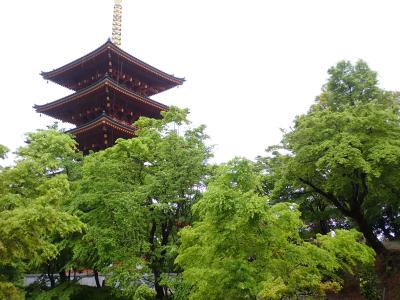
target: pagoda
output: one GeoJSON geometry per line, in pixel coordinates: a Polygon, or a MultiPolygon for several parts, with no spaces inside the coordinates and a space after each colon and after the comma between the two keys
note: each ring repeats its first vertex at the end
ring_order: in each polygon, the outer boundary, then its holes
{"type": "Polygon", "coordinates": [[[118,138],[130,138],[135,136],[135,128],[133,124],[141,115],[152,118],[161,118],[161,111],[169,110],[167,106],[153,100],[149,97],[184,83],[184,79],[175,77],[164,72],[138,59],[124,51],[120,47],[120,35],[121,8],[120,1],[116,0],[114,8],[113,39],[108,41],[95,50],[84,56],[52,71],[40,73],[44,79],[49,80],[74,91],[73,94],[43,105],[35,105],[34,107],[38,113],[42,113],[62,121],[76,125],[76,127],[68,131],[76,138],[80,150],[87,154],[90,150],[95,151],[101,150],[113,145],[118,138]]]}

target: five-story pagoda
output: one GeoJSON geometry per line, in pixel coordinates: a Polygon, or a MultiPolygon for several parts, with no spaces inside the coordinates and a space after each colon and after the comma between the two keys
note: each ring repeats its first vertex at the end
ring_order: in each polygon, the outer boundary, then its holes
{"type": "Polygon", "coordinates": [[[87,154],[89,150],[97,151],[113,145],[118,138],[130,138],[134,136],[135,129],[132,124],[141,116],[161,118],[160,112],[169,108],[167,106],[153,100],[148,97],[184,83],[184,79],[175,77],[149,65],[127,53],[120,48],[121,24],[121,1],[115,0],[113,30],[113,40],[107,42],[92,52],[76,60],[50,72],[42,72],[43,78],[73,90],[73,94],[47,104],[34,106],[37,112],[45,114],[65,122],[73,123],[76,127],[68,132],[75,136],[80,150],[87,154]]]}

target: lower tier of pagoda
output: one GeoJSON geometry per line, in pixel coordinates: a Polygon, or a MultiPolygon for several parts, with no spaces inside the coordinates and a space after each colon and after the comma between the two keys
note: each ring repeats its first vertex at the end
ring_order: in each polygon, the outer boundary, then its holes
{"type": "Polygon", "coordinates": [[[87,155],[91,150],[95,152],[109,147],[115,144],[116,140],[123,137],[125,139],[134,137],[135,127],[124,123],[105,114],[102,114],[101,116],[87,123],[68,131],[72,135],[74,136],[78,144],[78,149],[87,155]]]}

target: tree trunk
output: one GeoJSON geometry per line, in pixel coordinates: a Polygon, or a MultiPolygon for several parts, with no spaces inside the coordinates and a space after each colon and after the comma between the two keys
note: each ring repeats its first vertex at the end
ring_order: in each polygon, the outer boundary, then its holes
{"type": "Polygon", "coordinates": [[[68,281],[68,277],[65,271],[66,270],[62,270],[59,272],[60,280],[61,283],[64,282],[68,281]]]}
{"type": "Polygon", "coordinates": [[[50,264],[48,264],[47,267],[47,274],[50,281],[50,287],[53,288],[55,287],[55,281],[51,268],[50,264]]]}
{"type": "Polygon", "coordinates": [[[97,288],[101,288],[101,285],[99,279],[99,275],[97,270],[94,270],[94,274],[96,285],[97,288]]]}
{"type": "MultiPolygon", "coordinates": [[[[154,285],[156,293],[156,299],[167,299],[168,297],[166,289],[160,284],[161,276],[165,262],[166,249],[163,249],[160,254],[160,257],[156,258],[152,265],[150,266],[153,272],[154,278],[154,285]]],[[[173,222],[168,220],[160,226],[161,232],[161,246],[167,246],[169,238],[173,224],[173,222]]],[[[152,227],[150,231],[150,236],[149,240],[151,244],[151,251],[155,252],[156,246],[156,235],[155,237],[156,231],[156,225],[153,221],[152,227]]]]}
{"type": "Polygon", "coordinates": [[[156,299],[163,300],[169,299],[168,293],[168,289],[166,287],[159,284],[161,278],[160,277],[161,272],[155,271],[153,272],[154,276],[154,281],[156,293],[156,299]]]}
{"type": "Polygon", "coordinates": [[[48,275],[50,282],[50,287],[53,288],[55,287],[55,282],[54,275],[50,273],[48,275]]]}
{"type": "Polygon", "coordinates": [[[360,232],[362,232],[366,240],[368,245],[373,248],[378,255],[383,254],[387,251],[383,244],[379,240],[374,233],[371,226],[368,223],[361,211],[357,211],[356,213],[355,211],[353,218],[357,225],[358,225],[360,232]]]}
{"type": "Polygon", "coordinates": [[[328,224],[326,220],[321,220],[320,219],[319,224],[320,233],[324,235],[328,234],[330,231],[329,225],[328,224]]]}
{"type": "Polygon", "coordinates": [[[161,287],[159,283],[160,279],[160,272],[155,270],[153,271],[154,277],[154,281],[156,293],[156,299],[165,299],[164,290],[162,286],[161,287]]]}
{"type": "Polygon", "coordinates": [[[365,177],[363,177],[363,181],[364,187],[361,193],[357,184],[355,187],[355,191],[353,199],[349,202],[350,204],[350,209],[345,207],[342,202],[337,199],[333,194],[324,191],[309,181],[301,178],[299,178],[299,181],[309,186],[316,192],[327,199],[330,202],[339,209],[342,214],[350,218],[358,225],[359,229],[363,234],[366,240],[368,245],[373,248],[378,255],[386,253],[386,249],[384,246],[375,235],[373,231],[371,226],[366,219],[362,211],[361,207],[365,197],[367,196],[368,190],[365,183],[365,177]]]}

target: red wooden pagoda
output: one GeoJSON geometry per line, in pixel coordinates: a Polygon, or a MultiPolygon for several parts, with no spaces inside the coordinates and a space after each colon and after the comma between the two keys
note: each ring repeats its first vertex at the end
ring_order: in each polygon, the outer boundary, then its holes
{"type": "Polygon", "coordinates": [[[160,118],[160,112],[169,108],[167,106],[153,100],[148,97],[184,83],[184,79],[175,77],[157,69],[143,62],[124,51],[114,43],[109,40],[107,42],[92,52],[76,60],[50,72],[42,72],[43,78],[75,91],[73,94],[47,104],[34,106],[37,112],[45,114],[65,122],[73,124],[77,126],[69,132],[75,136],[80,150],[87,154],[90,150],[97,151],[113,145],[118,138],[130,138],[134,136],[135,129],[132,124],[141,116],[160,118]]]}

